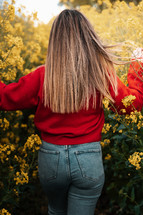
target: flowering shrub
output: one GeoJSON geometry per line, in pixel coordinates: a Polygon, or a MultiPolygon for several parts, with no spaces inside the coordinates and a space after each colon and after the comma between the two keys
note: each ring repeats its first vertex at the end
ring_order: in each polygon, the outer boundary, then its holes
{"type": "MultiPolygon", "coordinates": [[[[142,200],[143,188],[143,113],[136,110],[130,114],[126,114],[125,109],[122,109],[123,116],[111,111],[109,101],[105,98],[103,102],[105,111],[105,123],[102,132],[102,142],[104,165],[105,167],[106,181],[103,192],[103,199],[107,197],[107,206],[109,213],[116,215],[117,214],[123,215],[130,214],[139,215],[143,209],[143,198],[142,200]]],[[[34,113],[30,110],[19,111],[0,111],[0,165],[1,169],[0,174],[0,214],[15,214],[15,209],[22,198],[22,194],[28,189],[37,177],[37,153],[41,143],[40,136],[33,123],[34,113]]],[[[15,2],[13,0],[11,4],[5,3],[1,9],[0,18],[0,78],[4,83],[8,84],[12,82],[17,82],[19,78],[34,70],[38,66],[45,63],[46,53],[52,20],[47,24],[40,24],[35,27],[33,19],[36,19],[36,14],[26,17],[23,12],[23,8],[19,8],[15,13],[15,2]]],[[[116,2],[112,4],[107,0],[104,3],[105,9],[99,13],[95,7],[83,6],[80,9],[90,20],[99,36],[107,43],[114,44],[124,42],[122,50],[114,50],[124,59],[130,56],[133,50],[143,46],[143,0],[136,7],[132,2],[128,5],[124,2],[116,2]]],[[[127,85],[127,78],[128,65],[116,66],[117,72],[123,82],[127,85]]],[[[134,96],[130,95],[122,100],[125,108],[133,103],[134,96]]]]}
{"type": "MultiPolygon", "coordinates": [[[[108,107],[105,110],[106,121],[102,131],[102,137],[103,139],[101,143],[103,150],[103,155],[105,170],[106,181],[105,184],[105,189],[102,195],[106,195],[110,200],[108,203],[108,207],[110,207],[110,212],[117,214],[141,214],[143,207],[142,191],[143,185],[143,116],[142,112],[137,111],[131,112],[130,115],[125,113],[125,109],[123,109],[124,115],[118,115],[117,113],[113,113],[108,107]]],[[[125,107],[131,105],[131,99],[134,100],[134,97],[129,96],[129,97],[124,99],[123,103],[125,107]]]]}
{"type": "MultiPolygon", "coordinates": [[[[0,175],[0,214],[8,214],[12,213],[20,199],[24,191],[37,176],[37,152],[41,143],[40,137],[36,131],[33,121],[34,116],[32,110],[18,111],[1,111],[0,114],[0,164],[1,168],[0,175]]],[[[21,11],[20,7],[16,13],[15,12],[14,0],[11,5],[6,2],[5,1],[0,13],[0,78],[4,83],[8,84],[13,82],[17,82],[20,77],[29,73],[39,64],[43,64],[48,43],[48,36],[46,39],[47,32],[49,31],[49,27],[45,25],[40,25],[38,28],[34,26],[34,22],[32,17],[26,17],[21,11]]]]}

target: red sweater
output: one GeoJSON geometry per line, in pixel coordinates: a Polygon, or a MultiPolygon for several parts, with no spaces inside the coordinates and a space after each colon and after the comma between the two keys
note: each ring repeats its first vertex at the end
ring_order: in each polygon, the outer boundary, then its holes
{"type": "MultiPolygon", "coordinates": [[[[18,83],[13,83],[6,85],[0,82],[0,110],[19,110],[32,108],[36,108],[34,122],[36,126],[41,133],[41,137],[44,141],[55,144],[60,145],[80,144],[85,143],[97,141],[101,141],[101,133],[104,123],[104,112],[103,108],[99,106],[99,96],[97,93],[97,108],[93,109],[90,105],[89,111],[82,110],[77,113],[64,114],[54,113],[48,108],[44,108],[42,97],[43,84],[44,78],[45,66],[42,65],[34,71],[27,75],[20,78],[18,83]]],[[[118,96],[115,97],[112,87],[110,87],[110,91],[112,96],[115,100],[115,105],[118,110],[124,107],[121,101],[125,96],[131,95],[135,95],[136,99],[133,103],[136,109],[141,110],[143,105],[143,83],[138,76],[138,75],[142,76],[143,69],[140,68],[139,64],[136,62],[129,66],[128,79],[129,87],[125,86],[118,77],[118,96]],[[138,71],[137,75],[134,70],[138,71]]],[[[131,108],[127,108],[127,112],[129,112],[133,109],[131,108]]]]}

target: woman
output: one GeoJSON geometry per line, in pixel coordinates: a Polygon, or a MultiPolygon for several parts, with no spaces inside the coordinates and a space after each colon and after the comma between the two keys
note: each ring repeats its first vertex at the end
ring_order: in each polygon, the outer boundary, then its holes
{"type": "MultiPolygon", "coordinates": [[[[128,77],[129,86],[127,87],[119,80],[114,69],[114,61],[112,55],[109,51],[109,47],[103,45],[94,31],[94,29],[84,15],[76,10],[64,10],[58,15],[53,24],[51,30],[47,55],[46,64],[39,67],[33,72],[21,78],[18,83],[14,83],[7,85],[0,83],[0,110],[12,110],[32,108],[36,108],[34,123],[41,133],[42,145],[39,151],[39,155],[38,159],[39,165],[39,175],[42,186],[48,197],[48,215],[63,215],[93,215],[95,210],[96,204],[102,190],[104,182],[104,172],[102,160],[102,155],[100,143],[101,137],[101,133],[104,123],[104,113],[102,105],[102,98],[107,97],[114,105],[118,111],[124,107],[121,101],[124,97],[133,94],[136,98],[133,104],[136,109],[141,110],[143,103],[143,98],[142,69],[137,62],[132,63],[129,70],[128,77]]],[[[132,107],[128,107],[127,112],[133,111],[132,107]]]]}

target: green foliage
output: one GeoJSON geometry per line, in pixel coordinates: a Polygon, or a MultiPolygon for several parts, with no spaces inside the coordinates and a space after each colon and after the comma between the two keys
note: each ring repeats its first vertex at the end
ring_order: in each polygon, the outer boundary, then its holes
{"type": "Polygon", "coordinates": [[[104,188],[104,195],[106,195],[109,200],[108,204],[108,208],[110,208],[110,212],[115,214],[122,215],[141,215],[143,210],[143,197],[142,199],[143,191],[143,131],[143,127],[139,127],[137,126],[140,119],[140,114],[136,113],[137,118],[136,122],[132,123],[132,118],[130,118],[131,121],[128,120],[128,115],[117,115],[109,110],[105,109],[106,120],[106,124],[110,124],[110,129],[106,134],[106,130],[103,129],[103,143],[102,141],[103,149],[103,155],[105,171],[106,180],[104,188]],[[139,151],[141,159],[139,163],[135,156],[133,157],[134,165],[129,162],[130,155],[134,154],[139,151]]]}

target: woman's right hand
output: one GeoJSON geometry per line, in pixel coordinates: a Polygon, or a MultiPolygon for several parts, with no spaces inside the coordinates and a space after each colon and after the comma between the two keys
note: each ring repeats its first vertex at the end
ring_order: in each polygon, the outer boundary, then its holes
{"type": "Polygon", "coordinates": [[[143,64],[143,48],[138,48],[134,50],[132,56],[131,55],[132,59],[132,60],[136,60],[142,62],[143,64]]]}

